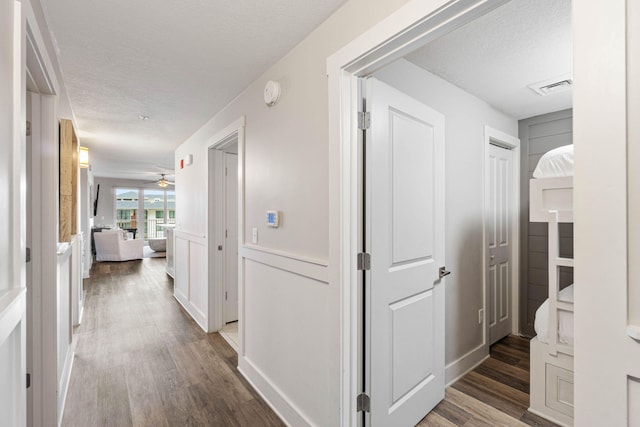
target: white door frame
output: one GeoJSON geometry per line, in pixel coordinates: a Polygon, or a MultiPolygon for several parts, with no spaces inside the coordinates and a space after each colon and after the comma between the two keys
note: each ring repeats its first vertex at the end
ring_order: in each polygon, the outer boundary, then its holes
{"type": "MultiPolygon", "coordinates": [[[[209,279],[209,313],[208,320],[209,332],[219,331],[224,325],[224,277],[223,273],[224,263],[223,252],[218,250],[218,245],[224,245],[225,220],[221,210],[217,208],[215,201],[220,200],[224,192],[224,168],[223,157],[219,156],[212,164],[207,160],[208,166],[207,192],[208,196],[207,248],[209,263],[208,271],[209,279]],[[213,181],[215,187],[211,187],[213,181]]],[[[244,135],[245,117],[242,116],[210,139],[211,143],[207,145],[207,159],[211,150],[222,150],[237,142],[238,159],[238,248],[244,241],[244,160],[245,140],[244,135]]],[[[239,355],[244,354],[244,280],[239,256],[238,265],[238,315],[239,355]]]]}
{"type": "MultiPolygon", "coordinates": [[[[58,194],[58,133],[59,129],[57,108],[60,86],[30,2],[21,2],[25,23],[22,70],[20,74],[30,80],[30,86],[38,89],[39,94],[31,95],[32,99],[37,99],[37,117],[32,117],[32,148],[31,159],[26,159],[32,162],[32,213],[31,217],[32,227],[31,257],[32,281],[28,297],[32,299],[32,317],[27,320],[31,323],[32,336],[26,338],[30,340],[33,365],[32,380],[30,393],[31,409],[29,416],[34,426],[43,425],[49,420],[58,420],[62,414],[58,413],[57,336],[57,290],[58,194]]],[[[23,85],[23,90],[26,102],[26,89],[23,85]]]]}
{"type": "Polygon", "coordinates": [[[490,153],[489,149],[492,144],[512,151],[513,158],[511,172],[511,178],[513,182],[512,190],[511,223],[511,297],[512,333],[519,333],[519,266],[520,244],[520,186],[516,185],[520,176],[520,140],[515,137],[486,125],[484,125],[484,156],[483,169],[484,183],[483,238],[483,252],[484,326],[484,332],[483,342],[488,352],[489,342],[488,284],[487,279],[487,241],[488,237],[486,231],[488,218],[490,182],[488,165],[490,153]]]}
{"type": "Polygon", "coordinates": [[[2,379],[0,385],[0,410],[4,411],[1,422],[13,425],[25,425],[27,421],[27,394],[24,385],[26,370],[26,349],[27,335],[26,303],[25,234],[26,191],[25,186],[25,161],[26,135],[24,131],[24,123],[26,119],[26,94],[24,72],[24,33],[25,25],[20,2],[8,1],[1,6],[3,17],[3,54],[7,55],[7,60],[1,65],[4,81],[3,94],[0,107],[3,115],[2,144],[0,151],[3,158],[0,167],[2,175],[2,188],[5,199],[5,215],[3,232],[4,238],[0,251],[4,261],[0,275],[0,365],[2,379]]]}
{"type": "Polygon", "coordinates": [[[361,359],[358,342],[362,322],[358,315],[359,282],[356,258],[359,247],[359,228],[361,219],[358,204],[358,192],[363,180],[359,175],[358,160],[361,154],[358,144],[359,132],[357,128],[358,98],[358,79],[366,76],[428,42],[467,23],[507,2],[509,0],[412,0],[369,30],[329,57],[327,63],[329,108],[329,133],[330,247],[330,283],[339,284],[341,321],[340,333],[341,353],[340,357],[341,373],[341,424],[356,426],[362,422],[362,418],[356,410],[361,359]]]}

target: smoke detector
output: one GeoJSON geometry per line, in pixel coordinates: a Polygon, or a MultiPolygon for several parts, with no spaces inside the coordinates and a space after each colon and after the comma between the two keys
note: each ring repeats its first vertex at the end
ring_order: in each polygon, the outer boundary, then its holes
{"type": "Polygon", "coordinates": [[[276,81],[270,80],[266,84],[264,91],[264,101],[266,105],[271,107],[277,103],[279,99],[281,92],[281,87],[280,83],[276,81]]]}
{"type": "Polygon", "coordinates": [[[528,89],[529,88],[539,95],[542,96],[568,91],[572,89],[573,81],[571,74],[565,74],[565,75],[545,80],[534,84],[528,85],[528,89]]]}

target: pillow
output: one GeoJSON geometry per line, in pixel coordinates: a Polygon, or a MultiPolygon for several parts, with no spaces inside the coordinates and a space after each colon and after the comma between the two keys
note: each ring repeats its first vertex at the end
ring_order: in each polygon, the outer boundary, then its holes
{"type": "Polygon", "coordinates": [[[573,176],[574,172],[574,154],[573,145],[567,145],[552,150],[544,154],[539,161],[533,173],[533,178],[543,178],[558,177],[573,176]]]}

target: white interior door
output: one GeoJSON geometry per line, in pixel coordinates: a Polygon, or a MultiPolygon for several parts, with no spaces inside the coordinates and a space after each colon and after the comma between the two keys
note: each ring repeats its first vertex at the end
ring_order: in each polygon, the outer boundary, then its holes
{"type": "Polygon", "coordinates": [[[225,171],[225,234],[224,267],[225,300],[224,305],[224,322],[227,323],[238,320],[238,210],[238,154],[224,153],[225,171]]]}
{"type": "Polygon", "coordinates": [[[415,426],[444,396],[444,297],[443,280],[439,279],[439,267],[444,265],[444,116],[419,102],[371,77],[366,85],[366,100],[371,119],[371,126],[366,138],[365,158],[366,190],[365,194],[366,230],[365,248],[371,257],[371,267],[365,277],[365,365],[369,380],[365,382],[365,391],[370,397],[369,426],[415,426]]]}
{"type": "Polygon", "coordinates": [[[513,181],[513,151],[490,143],[489,147],[487,171],[488,199],[486,227],[487,245],[486,271],[487,275],[486,282],[488,286],[487,303],[489,331],[489,344],[494,343],[512,332],[512,312],[511,308],[512,276],[512,267],[511,256],[513,243],[511,233],[512,229],[513,181]]]}

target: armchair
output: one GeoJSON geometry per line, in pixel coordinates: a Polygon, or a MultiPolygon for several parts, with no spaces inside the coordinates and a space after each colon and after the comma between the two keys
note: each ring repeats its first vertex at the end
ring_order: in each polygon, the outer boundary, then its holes
{"type": "Polygon", "coordinates": [[[125,240],[124,235],[122,230],[105,230],[94,234],[96,253],[96,261],[125,261],[143,258],[143,247],[144,243],[143,239],[133,239],[125,240]]]}

